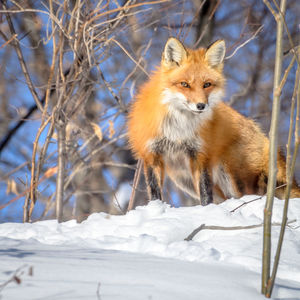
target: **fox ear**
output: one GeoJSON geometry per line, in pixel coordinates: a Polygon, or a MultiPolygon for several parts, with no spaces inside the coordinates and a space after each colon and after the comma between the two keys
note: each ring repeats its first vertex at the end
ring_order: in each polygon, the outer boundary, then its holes
{"type": "Polygon", "coordinates": [[[185,48],[181,42],[175,38],[169,38],[165,46],[162,57],[162,62],[169,68],[180,66],[182,62],[187,56],[187,52],[185,48]]]}
{"type": "Polygon", "coordinates": [[[225,41],[223,40],[218,40],[215,42],[207,48],[205,55],[205,58],[208,63],[211,67],[215,67],[219,65],[223,62],[225,55],[226,50],[225,41]]]}

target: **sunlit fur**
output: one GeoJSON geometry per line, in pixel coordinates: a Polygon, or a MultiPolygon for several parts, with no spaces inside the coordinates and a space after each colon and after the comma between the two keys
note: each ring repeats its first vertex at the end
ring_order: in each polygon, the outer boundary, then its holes
{"type": "MultiPolygon", "coordinates": [[[[131,108],[128,120],[128,135],[131,148],[136,157],[144,160],[145,170],[149,166],[153,168],[160,184],[162,186],[165,173],[183,190],[195,198],[200,199],[199,181],[201,173],[205,167],[212,180],[215,203],[231,197],[240,197],[244,194],[265,194],[268,172],[268,163],[269,141],[257,124],[243,116],[222,102],[225,84],[225,79],[223,73],[224,41],[218,41],[209,48],[194,50],[184,48],[175,38],[166,47],[161,64],[146,83],[141,87],[131,108]],[[197,103],[205,103],[205,108],[201,112],[197,110],[197,103]],[[207,88],[203,88],[206,82],[212,84],[207,88]],[[188,87],[183,87],[182,82],[187,83],[188,87]],[[214,65],[209,62],[208,57],[212,60],[214,65]]],[[[278,185],[286,183],[286,171],[284,157],[278,151],[278,168],[277,181],[278,185]]],[[[294,180],[291,197],[300,197],[299,189],[294,180]]],[[[283,198],[284,188],[276,189],[276,194],[279,198],[283,198]]]]}

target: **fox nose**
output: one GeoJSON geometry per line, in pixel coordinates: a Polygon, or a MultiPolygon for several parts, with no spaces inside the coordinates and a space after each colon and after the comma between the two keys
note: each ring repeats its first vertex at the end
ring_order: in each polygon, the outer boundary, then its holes
{"type": "Polygon", "coordinates": [[[196,106],[199,111],[203,110],[205,108],[206,104],[204,103],[197,103],[196,106]]]}

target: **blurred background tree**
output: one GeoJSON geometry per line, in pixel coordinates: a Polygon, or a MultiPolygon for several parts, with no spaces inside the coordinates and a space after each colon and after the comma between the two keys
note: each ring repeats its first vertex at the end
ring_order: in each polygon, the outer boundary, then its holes
{"type": "MultiPolygon", "coordinates": [[[[248,0],[241,1],[225,0],[158,0],[154,1],[114,0],[109,1],[77,0],[64,1],[60,0],[34,1],[28,0],[0,0],[0,57],[1,67],[0,78],[0,222],[44,219],[55,217],[55,198],[61,198],[64,210],[63,220],[75,218],[80,222],[93,212],[124,213],[129,200],[136,163],[129,150],[126,138],[126,115],[131,101],[138,88],[148,77],[160,61],[162,49],[169,36],[176,36],[190,48],[206,47],[216,39],[225,39],[227,46],[227,55],[225,63],[225,73],[227,80],[227,93],[224,100],[240,112],[258,122],[268,135],[271,111],[275,45],[275,20],[262,1],[248,0]],[[64,168],[64,175],[58,171],[64,168]]],[[[280,144],[285,151],[289,118],[296,68],[295,64],[289,75],[286,86],[283,91],[280,127],[280,144]]],[[[299,46],[299,23],[300,7],[297,0],[289,0],[287,8],[286,21],[295,44],[299,46]]],[[[176,206],[197,204],[193,199],[179,191],[167,180],[165,187],[165,200],[176,206]]],[[[144,182],[141,178],[136,195],[136,206],[147,202],[144,182]]],[[[292,57],[286,35],[283,61],[285,69],[292,57]]],[[[299,160],[295,172],[299,179],[299,160]]]]}

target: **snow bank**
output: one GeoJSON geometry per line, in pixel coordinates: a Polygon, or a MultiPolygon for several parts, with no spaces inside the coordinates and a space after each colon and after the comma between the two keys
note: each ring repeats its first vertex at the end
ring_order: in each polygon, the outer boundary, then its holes
{"type": "MultiPolygon", "coordinates": [[[[263,220],[264,198],[245,205],[232,212],[237,207],[243,203],[255,198],[255,196],[246,196],[238,200],[232,199],[218,205],[173,208],[159,200],[150,202],[147,206],[139,207],[123,216],[113,216],[103,213],[95,213],[81,224],[71,221],[59,224],[55,220],[38,222],[31,224],[4,223],[0,225],[0,244],[10,244],[17,240],[19,245],[33,245],[48,246],[52,249],[62,247],[66,249],[78,249],[82,252],[89,252],[91,248],[96,251],[111,250],[125,251],[135,253],[139,255],[151,254],[159,257],[189,262],[195,262],[208,265],[213,265],[217,271],[219,265],[222,276],[226,273],[222,268],[230,266],[229,273],[234,272],[234,267],[238,268],[241,273],[245,272],[245,277],[255,275],[258,279],[261,271],[262,236],[262,227],[239,230],[202,230],[190,241],[183,240],[194,230],[202,224],[229,227],[262,224],[263,220]]],[[[293,283],[293,288],[291,294],[278,288],[275,292],[279,300],[287,296],[291,299],[300,299],[300,199],[290,200],[289,219],[293,221],[287,228],[277,277],[279,281],[293,283]]],[[[283,207],[283,201],[275,199],[272,222],[280,224],[283,207]]],[[[280,226],[274,226],[272,234],[273,246],[277,242],[280,226]]],[[[257,287],[258,297],[260,282],[256,282],[257,287]]],[[[225,278],[224,287],[228,282],[228,278],[225,278]]],[[[209,297],[203,299],[214,299],[209,297]]],[[[239,299],[234,297],[229,299],[239,299]]]]}
{"type": "MultiPolygon", "coordinates": [[[[108,249],[135,252],[190,261],[226,261],[232,263],[241,264],[250,269],[259,272],[260,268],[262,241],[262,227],[244,230],[203,230],[196,235],[193,240],[188,242],[184,240],[193,230],[203,224],[207,225],[232,226],[244,226],[258,224],[262,224],[263,220],[264,199],[250,203],[232,212],[231,211],[241,204],[255,198],[254,196],[245,196],[239,200],[231,199],[219,205],[198,206],[192,207],[172,208],[167,204],[160,201],[152,201],[146,206],[139,207],[123,216],[114,216],[103,213],[92,214],[87,220],[80,224],[76,223],[74,220],[59,224],[55,220],[38,222],[31,224],[24,224],[8,223],[0,225],[0,237],[7,237],[13,239],[24,240],[33,239],[43,244],[52,245],[73,245],[78,247],[108,249]]],[[[300,200],[291,200],[290,207],[289,220],[295,220],[286,231],[282,260],[287,259],[287,264],[281,270],[279,274],[285,273],[285,277],[295,278],[300,276],[300,267],[293,272],[296,263],[300,266],[299,250],[300,246],[300,231],[298,227],[300,223],[300,200]]],[[[283,200],[274,200],[273,222],[281,222],[283,200]]],[[[274,243],[278,238],[279,226],[273,228],[274,243]]]]}

